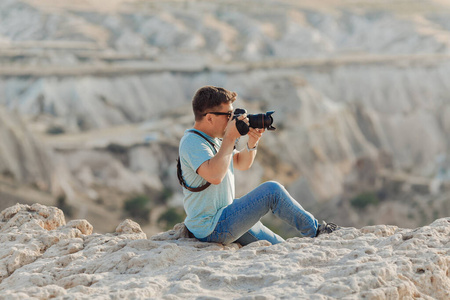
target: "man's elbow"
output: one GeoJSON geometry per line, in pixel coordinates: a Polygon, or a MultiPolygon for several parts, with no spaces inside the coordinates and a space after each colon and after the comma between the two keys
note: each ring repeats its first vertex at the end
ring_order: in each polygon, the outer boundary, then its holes
{"type": "Polygon", "coordinates": [[[222,182],[224,179],[226,174],[225,173],[222,177],[220,174],[214,174],[214,176],[210,176],[207,180],[209,182],[214,185],[218,185],[218,184],[222,183],[222,182]]]}
{"type": "Polygon", "coordinates": [[[199,175],[205,180],[211,184],[216,185],[220,184],[222,181],[224,177],[217,176],[216,174],[212,175],[206,176],[206,174],[201,174],[203,173],[199,172],[199,175]]]}
{"type": "Polygon", "coordinates": [[[214,185],[217,185],[221,183],[223,179],[224,178],[213,178],[209,180],[210,183],[214,185]]]}
{"type": "Polygon", "coordinates": [[[200,172],[199,171],[199,175],[205,180],[210,183],[214,185],[217,185],[221,183],[224,177],[217,176],[216,174],[212,175],[206,176],[208,174],[203,174],[200,172]]]}

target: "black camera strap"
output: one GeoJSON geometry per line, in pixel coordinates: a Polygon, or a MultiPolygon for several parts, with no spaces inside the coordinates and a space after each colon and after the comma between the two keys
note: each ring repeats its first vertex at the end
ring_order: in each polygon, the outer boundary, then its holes
{"type": "MultiPolygon", "coordinates": [[[[182,172],[180,160],[180,156],[177,159],[177,175],[180,185],[181,185],[188,190],[192,192],[199,192],[204,190],[210,186],[212,184],[209,182],[201,186],[194,188],[188,186],[182,176],[182,172]]],[[[212,145],[216,153],[215,154],[219,151],[216,149],[216,145],[204,136],[198,132],[194,130],[190,130],[187,132],[191,132],[196,134],[200,136],[204,139],[210,144],[212,145]]]]}

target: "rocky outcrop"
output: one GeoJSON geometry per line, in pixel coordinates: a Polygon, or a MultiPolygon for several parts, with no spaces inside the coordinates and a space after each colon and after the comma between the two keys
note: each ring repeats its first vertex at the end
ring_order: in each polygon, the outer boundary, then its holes
{"type": "Polygon", "coordinates": [[[0,299],[48,298],[59,297],[67,299],[114,297],[126,299],[215,297],[219,299],[258,297],[273,298],[289,298],[304,297],[389,299],[422,298],[447,299],[450,295],[449,267],[450,263],[450,218],[438,219],[429,225],[412,230],[385,225],[370,226],[361,228],[344,228],[329,235],[322,235],[317,238],[293,238],[275,246],[262,240],[243,247],[237,244],[225,246],[213,243],[203,243],[187,237],[184,225],[179,224],[172,230],[147,238],[138,224],[128,219],[119,225],[114,233],[97,234],[86,220],[75,220],[65,224],[64,216],[58,208],[35,205],[31,206],[17,205],[4,210],[0,215],[0,239],[2,246],[0,253],[0,299]]]}

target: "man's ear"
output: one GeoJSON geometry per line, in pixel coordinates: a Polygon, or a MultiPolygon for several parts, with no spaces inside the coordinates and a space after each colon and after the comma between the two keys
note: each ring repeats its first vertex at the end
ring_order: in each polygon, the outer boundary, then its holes
{"type": "Polygon", "coordinates": [[[213,115],[211,114],[207,114],[205,117],[207,122],[211,124],[212,124],[213,120],[213,115]]]}

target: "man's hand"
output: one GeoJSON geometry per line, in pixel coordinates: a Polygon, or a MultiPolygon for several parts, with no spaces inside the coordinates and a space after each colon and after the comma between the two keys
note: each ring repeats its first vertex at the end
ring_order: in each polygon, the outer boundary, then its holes
{"type": "Polygon", "coordinates": [[[265,131],[265,129],[254,128],[250,128],[248,135],[248,146],[250,149],[255,147],[259,141],[265,131]]]}
{"type": "MultiPolygon", "coordinates": [[[[241,137],[241,135],[238,130],[236,126],[236,121],[237,120],[233,119],[234,114],[230,117],[230,121],[229,121],[225,130],[224,139],[228,139],[233,140],[233,142],[237,139],[241,137]]],[[[248,126],[249,124],[249,119],[247,118],[247,114],[243,114],[236,119],[244,121],[248,126]]]]}

